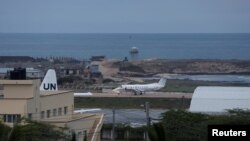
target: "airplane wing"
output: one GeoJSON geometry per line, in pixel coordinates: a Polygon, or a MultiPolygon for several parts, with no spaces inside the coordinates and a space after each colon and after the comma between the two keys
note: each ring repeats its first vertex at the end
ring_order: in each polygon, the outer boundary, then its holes
{"type": "Polygon", "coordinates": [[[144,90],[140,89],[125,89],[131,91],[132,91],[136,93],[139,92],[137,93],[146,92],[144,90]]]}
{"type": "Polygon", "coordinates": [[[76,97],[86,96],[90,96],[94,95],[90,92],[86,92],[88,93],[74,93],[75,98],[76,97]]]}
{"type": "Polygon", "coordinates": [[[140,89],[135,89],[135,91],[140,92],[144,92],[144,90],[140,89]]]}

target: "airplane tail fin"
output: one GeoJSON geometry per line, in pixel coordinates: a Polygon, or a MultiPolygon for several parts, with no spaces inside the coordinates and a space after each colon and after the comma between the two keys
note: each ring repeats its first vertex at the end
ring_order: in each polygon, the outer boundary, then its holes
{"type": "Polygon", "coordinates": [[[49,69],[46,74],[41,84],[40,89],[42,91],[56,91],[58,90],[57,83],[56,73],[54,69],[49,69]]]}
{"type": "Polygon", "coordinates": [[[167,79],[165,78],[161,78],[159,82],[157,83],[160,84],[158,85],[165,86],[167,79]]]}
{"type": "Polygon", "coordinates": [[[120,93],[121,87],[118,87],[112,90],[112,91],[118,94],[120,93]]]}

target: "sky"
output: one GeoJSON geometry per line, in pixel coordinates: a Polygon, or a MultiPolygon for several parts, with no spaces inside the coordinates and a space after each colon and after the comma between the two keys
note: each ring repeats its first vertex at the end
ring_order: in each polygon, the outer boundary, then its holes
{"type": "Polygon", "coordinates": [[[0,0],[0,33],[250,33],[250,0],[0,0]]]}

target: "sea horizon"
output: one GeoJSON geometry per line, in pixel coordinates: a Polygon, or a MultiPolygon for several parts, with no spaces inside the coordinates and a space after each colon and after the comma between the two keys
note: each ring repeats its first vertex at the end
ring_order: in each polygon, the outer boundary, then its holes
{"type": "Polygon", "coordinates": [[[168,32],[170,33],[166,32],[0,32],[0,34],[250,34],[250,32],[168,32]]]}
{"type": "Polygon", "coordinates": [[[250,33],[0,33],[0,50],[1,48],[0,56],[20,56],[43,57],[54,56],[58,57],[62,56],[67,57],[73,57],[79,59],[86,59],[95,56],[103,55],[111,59],[123,59],[126,57],[130,59],[133,57],[129,52],[132,47],[137,47],[139,51],[138,55],[135,56],[136,59],[152,59],[156,58],[165,59],[219,59],[226,60],[224,59],[237,60],[250,60],[249,51],[250,53],[250,33]]]}

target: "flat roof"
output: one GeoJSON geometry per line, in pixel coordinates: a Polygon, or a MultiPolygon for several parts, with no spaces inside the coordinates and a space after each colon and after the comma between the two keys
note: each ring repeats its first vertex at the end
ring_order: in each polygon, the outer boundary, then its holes
{"type": "Polygon", "coordinates": [[[220,86],[200,86],[196,88],[194,92],[193,98],[202,98],[219,99],[249,99],[250,97],[250,87],[238,87],[220,86]]]}
{"type": "Polygon", "coordinates": [[[9,71],[11,71],[15,69],[13,68],[0,68],[0,74],[3,73],[1,74],[5,74],[9,71]]]}
{"type": "Polygon", "coordinates": [[[3,85],[21,85],[19,84],[26,85],[32,85],[34,80],[0,80],[0,84],[3,85]]]}
{"type": "Polygon", "coordinates": [[[73,91],[71,90],[72,91],[67,91],[59,90],[57,91],[40,91],[40,95],[43,97],[44,96],[49,96],[61,94],[70,93],[72,92],[73,95],[73,91]]]}
{"type": "Polygon", "coordinates": [[[191,112],[226,112],[226,110],[231,109],[250,109],[250,87],[219,87],[207,86],[203,86],[201,87],[197,87],[194,92],[191,102],[190,109],[191,112]]]}
{"type": "MultiPolygon", "coordinates": [[[[88,113],[81,114],[77,113],[79,114],[73,114],[71,118],[69,117],[51,117],[50,119],[46,119],[40,120],[46,122],[61,123],[65,123],[79,120],[84,119],[91,118],[96,116],[100,116],[103,114],[86,114],[88,113]]],[[[96,119],[95,117],[94,119],[96,119]]]]}

